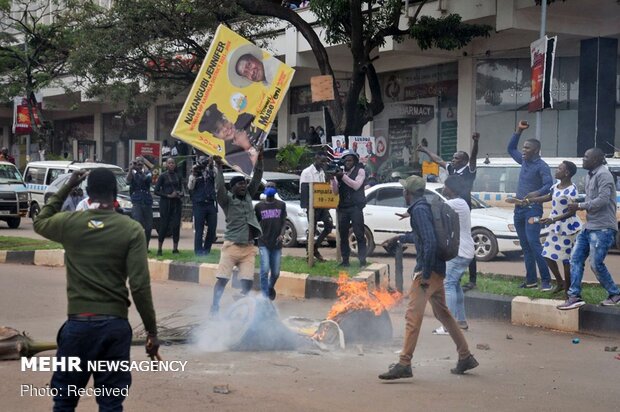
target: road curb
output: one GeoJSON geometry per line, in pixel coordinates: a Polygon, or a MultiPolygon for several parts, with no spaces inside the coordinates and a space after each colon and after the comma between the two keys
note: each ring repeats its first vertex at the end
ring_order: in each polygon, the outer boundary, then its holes
{"type": "MultiPolygon", "coordinates": [[[[488,294],[475,291],[470,291],[465,294],[465,305],[467,316],[473,319],[491,319],[529,326],[542,327],[570,332],[580,332],[607,335],[620,335],[620,307],[601,307],[587,304],[578,310],[560,312],[555,307],[561,300],[533,299],[522,296],[517,297],[488,294]]],[[[165,281],[169,280],[188,282],[203,285],[214,285],[216,280],[217,264],[182,262],[167,260],[148,259],[149,269],[152,281],[165,281]]],[[[278,295],[300,298],[316,298],[333,299],[337,297],[337,278],[313,276],[282,271],[278,279],[278,295]]],[[[0,254],[0,263],[8,263],[47,266],[64,266],[64,250],[10,251],[2,250],[0,254]]],[[[354,280],[366,283],[371,291],[378,285],[386,287],[389,277],[388,266],[383,264],[373,264],[354,276],[354,280]]],[[[254,288],[259,289],[259,274],[255,272],[254,288]]]]}

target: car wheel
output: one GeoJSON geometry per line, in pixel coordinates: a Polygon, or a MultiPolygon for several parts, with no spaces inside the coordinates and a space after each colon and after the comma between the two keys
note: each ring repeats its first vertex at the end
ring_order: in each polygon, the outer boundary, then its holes
{"type": "Polygon", "coordinates": [[[286,220],[284,225],[284,229],[282,245],[284,247],[295,247],[297,244],[297,233],[295,228],[293,224],[290,220],[286,220]]]}
{"type": "Polygon", "coordinates": [[[6,220],[10,229],[16,229],[20,226],[21,218],[17,217],[19,218],[9,218],[6,220]]]}
{"type": "MultiPolygon", "coordinates": [[[[372,255],[374,253],[375,245],[373,237],[371,231],[366,226],[364,229],[364,233],[366,241],[367,249],[367,257],[372,255]]],[[[350,230],[348,239],[352,254],[357,255],[358,251],[357,246],[357,240],[352,230],[350,230]]]]}
{"type": "Polygon", "coordinates": [[[33,202],[31,205],[29,213],[29,215],[33,220],[40,212],[40,207],[37,202],[33,202]]]}
{"type": "Polygon", "coordinates": [[[482,228],[476,228],[472,230],[472,237],[474,241],[475,249],[475,256],[478,261],[489,261],[496,257],[498,253],[498,246],[496,237],[489,230],[482,228]]]}

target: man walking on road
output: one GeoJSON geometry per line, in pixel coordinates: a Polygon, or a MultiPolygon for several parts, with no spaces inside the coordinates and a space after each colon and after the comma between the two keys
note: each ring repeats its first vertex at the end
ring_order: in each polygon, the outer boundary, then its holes
{"type": "Polygon", "coordinates": [[[526,279],[520,288],[537,288],[537,266],[540,273],[542,291],[552,291],[549,269],[542,254],[542,245],[540,241],[541,224],[539,222],[543,213],[542,204],[532,203],[528,199],[545,195],[549,192],[553,182],[549,166],[540,156],[540,141],[536,139],[526,139],[521,152],[517,149],[519,140],[523,131],[530,127],[526,121],[520,121],[518,126],[508,145],[507,151],[515,161],[521,165],[516,195],[517,199],[524,200],[516,205],[514,211],[514,224],[524,256],[526,272],[526,279]]]}
{"type": "Polygon", "coordinates": [[[417,251],[416,263],[413,280],[409,294],[409,301],[406,314],[406,326],[403,350],[401,352],[399,362],[393,365],[386,373],[379,375],[379,379],[388,380],[412,377],[411,361],[417,342],[426,304],[430,300],[434,315],[447,330],[457,347],[458,359],[457,366],[450,371],[455,374],[461,374],[480,365],[470,352],[463,333],[445,303],[444,280],[446,268],[446,263],[437,257],[438,246],[433,224],[433,216],[430,205],[424,197],[425,183],[421,177],[411,176],[405,180],[399,180],[405,191],[405,200],[409,206],[408,211],[412,232],[391,239],[389,243],[399,240],[404,243],[414,243],[417,251]]]}
{"type": "MultiPolygon", "coordinates": [[[[432,152],[425,145],[419,145],[417,150],[429,156],[431,160],[447,171],[449,175],[455,175],[461,177],[462,186],[458,194],[467,204],[471,211],[471,194],[477,170],[477,158],[480,134],[476,132],[472,136],[473,143],[470,157],[465,151],[458,151],[453,154],[452,160],[449,164],[436,154],[432,152]]],[[[463,290],[467,291],[476,287],[477,273],[477,267],[475,255],[469,265],[469,282],[463,286],[463,290]]]]}
{"type": "Polygon", "coordinates": [[[89,173],[87,192],[92,201],[99,203],[99,208],[78,212],[59,212],[63,202],[73,188],[77,187],[87,176],[85,171],[74,171],[68,182],[48,201],[34,222],[35,232],[64,246],[67,276],[68,319],[59,331],[57,357],[79,357],[83,372],[54,372],[50,386],[59,392],[54,398],[54,411],[73,411],[81,398],[68,388],[84,389],[93,373],[95,388],[105,388],[110,395],[96,397],[100,410],[113,411],[122,410],[122,404],[131,382],[130,371],[88,372],[85,365],[91,361],[129,361],[132,330],[127,319],[129,304],[127,282],[134,302],[147,332],[146,351],[151,358],[158,357],[158,347],[156,320],[152,299],[144,231],[139,223],[116,212],[113,205],[116,198],[117,185],[115,176],[109,169],[97,168],[89,173]]]}
{"type": "Polygon", "coordinates": [[[612,175],[605,165],[604,152],[599,148],[593,148],[586,151],[583,158],[583,166],[588,172],[585,185],[586,197],[584,202],[576,203],[570,203],[568,207],[569,213],[584,209],[587,213],[587,221],[584,228],[577,237],[571,256],[571,284],[566,302],[556,307],[561,310],[575,309],[586,304],[581,298],[581,287],[585,261],[590,255],[590,265],[598,281],[608,291],[608,298],[600,303],[604,306],[620,305],[620,292],[604,262],[610,247],[615,244],[617,230],[616,211],[616,191],[612,175]]]}
{"type": "Polygon", "coordinates": [[[277,191],[276,185],[272,182],[267,182],[264,193],[267,198],[259,202],[255,207],[256,216],[261,226],[262,232],[262,236],[258,239],[260,259],[260,282],[263,295],[273,301],[276,296],[275,285],[280,273],[280,266],[282,251],[283,232],[287,216],[285,203],[275,198],[277,191]]]}
{"type": "MultiPolygon", "coordinates": [[[[305,209],[309,212],[309,183],[324,183],[326,180],[324,168],[328,161],[327,156],[322,152],[317,152],[313,163],[301,172],[300,179],[301,207],[305,209]]],[[[315,258],[321,262],[325,261],[319,251],[319,247],[325,239],[331,232],[333,228],[333,224],[329,209],[322,209],[314,208],[315,226],[315,230],[318,222],[323,222],[323,229],[315,241],[313,253],[315,258]]],[[[311,215],[307,213],[308,218],[311,215]]]]}
{"type": "Polygon", "coordinates": [[[255,258],[258,249],[254,246],[254,240],[262,234],[261,228],[256,218],[252,200],[259,188],[263,173],[263,151],[262,146],[258,153],[257,163],[254,167],[251,181],[248,185],[244,176],[235,176],[230,181],[230,192],[226,189],[223,174],[223,159],[219,156],[214,156],[214,160],[217,166],[217,170],[215,183],[218,203],[222,208],[226,217],[226,229],[219,264],[216,275],[217,281],[214,287],[212,307],[210,311],[211,315],[216,315],[219,311],[219,304],[226,285],[231,277],[234,265],[239,268],[239,276],[241,280],[242,294],[246,295],[252,288],[254,274],[255,258]]]}

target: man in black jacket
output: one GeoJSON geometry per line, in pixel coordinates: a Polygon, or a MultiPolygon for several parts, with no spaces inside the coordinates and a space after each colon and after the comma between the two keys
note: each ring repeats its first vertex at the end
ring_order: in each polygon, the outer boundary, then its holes
{"type": "Polygon", "coordinates": [[[357,154],[350,152],[343,153],[344,171],[338,171],[332,180],[332,191],[339,194],[339,202],[337,210],[338,216],[338,225],[340,236],[340,244],[342,260],[341,266],[345,267],[349,267],[350,246],[348,240],[350,229],[352,229],[357,241],[358,256],[361,266],[366,266],[366,260],[367,246],[364,231],[365,226],[363,212],[366,202],[364,190],[364,185],[366,178],[365,170],[359,162],[359,158],[357,154]]]}

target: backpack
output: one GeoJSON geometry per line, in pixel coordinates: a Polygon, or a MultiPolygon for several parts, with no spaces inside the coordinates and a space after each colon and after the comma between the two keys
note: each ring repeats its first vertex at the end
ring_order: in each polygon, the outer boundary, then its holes
{"type": "Polygon", "coordinates": [[[450,207],[447,203],[436,197],[430,204],[433,217],[433,224],[437,241],[437,254],[438,258],[444,261],[448,261],[458,256],[460,241],[460,228],[459,217],[456,211],[450,207]]]}

